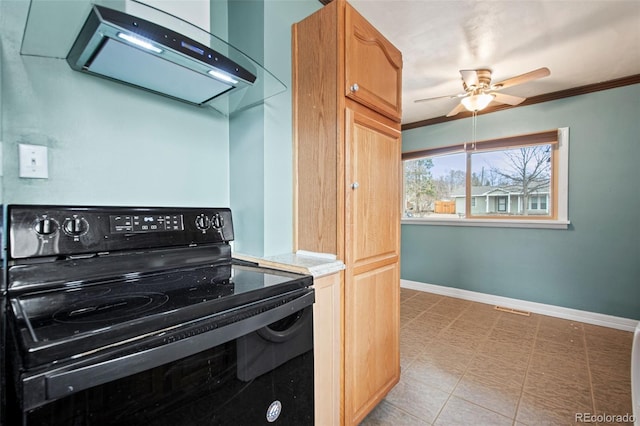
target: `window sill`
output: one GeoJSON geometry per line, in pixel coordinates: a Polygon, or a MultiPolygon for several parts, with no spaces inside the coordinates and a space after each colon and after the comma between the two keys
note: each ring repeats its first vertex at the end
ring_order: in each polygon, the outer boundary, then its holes
{"type": "Polygon", "coordinates": [[[469,219],[447,218],[403,218],[400,224],[407,225],[425,225],[448,226],[487,227],[512,228],[549,229],[560,229],[565,230],[569,228],[570,220],[552,220],[502,219],[469,219]]]}

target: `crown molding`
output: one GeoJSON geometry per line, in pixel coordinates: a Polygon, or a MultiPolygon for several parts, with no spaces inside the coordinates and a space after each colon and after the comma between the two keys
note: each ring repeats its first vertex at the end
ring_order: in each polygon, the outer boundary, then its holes
{"type": "MultiPolygon", "coordinates": [[[[557,100],[569,97],[591,93],[640,83],[640,74],[629,76],[607,81],[539,95],[528,98],[518,106],[500,105],[489,107],[477,113],[478,115],[482,115],[504,110],[557,100]]],[[[403,124],[401,128],[403,131],[450,121],[460,119],[468,118],[472,116],[472,112],[464,111],[452,117],[445,116],[403,124]]]]}

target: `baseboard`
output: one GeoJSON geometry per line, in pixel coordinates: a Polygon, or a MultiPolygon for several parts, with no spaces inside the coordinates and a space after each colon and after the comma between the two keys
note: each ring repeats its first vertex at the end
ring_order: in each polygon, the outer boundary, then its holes
{"type": "Polygon", "coordinates": [[[455,288],[418,282],[407,280],[401,280],[401,287],[453,297],[483,303],[497,305],[570,320],[627,331],[634,332],[639,322],[636,320],[569,308],[510,298],[455,288]]]}

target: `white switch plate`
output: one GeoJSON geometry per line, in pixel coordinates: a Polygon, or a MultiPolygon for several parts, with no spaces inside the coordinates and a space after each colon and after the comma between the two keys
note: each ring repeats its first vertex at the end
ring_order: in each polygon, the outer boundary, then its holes
{"type": "Polygon", "coordinates": [[[23,178],[35,178],[48,179],[48,150],[46,146],[19,144],[19,176],[23,178]]]}

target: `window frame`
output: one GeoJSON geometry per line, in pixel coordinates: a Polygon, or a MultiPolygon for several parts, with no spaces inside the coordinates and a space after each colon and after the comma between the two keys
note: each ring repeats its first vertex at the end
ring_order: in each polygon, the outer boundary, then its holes
{"type": "MultiPolygon", "coordinates": [[[[505,227],[528,228],[567,229],[570,224],[568,217],[568,168],[569,146],[569,127],[565,127],[541,132],[453,145],[408,152],[402,154],[402,161],[448,154],[478,150],[504,149],[535,145],[550,144],[554,145],[552,152],[552,195],[546,197],[547,209],[551,212],[549,217],[513,216],[507,218],[500,216],[476,216],[468,217],[471,206],[471,196],[466,197],[466,212],[465,216],[440,218],[436,217],[420,218],[402,216],[401,224],[410,224],[460,226],[505,227]]],[[[467,166],[467,175],[471,167],[467,166]]],[[[467,163],[471,157],[467,155],[467,163]]],[[[403,206],[405,199],[403,194],[403,206]]]]}

